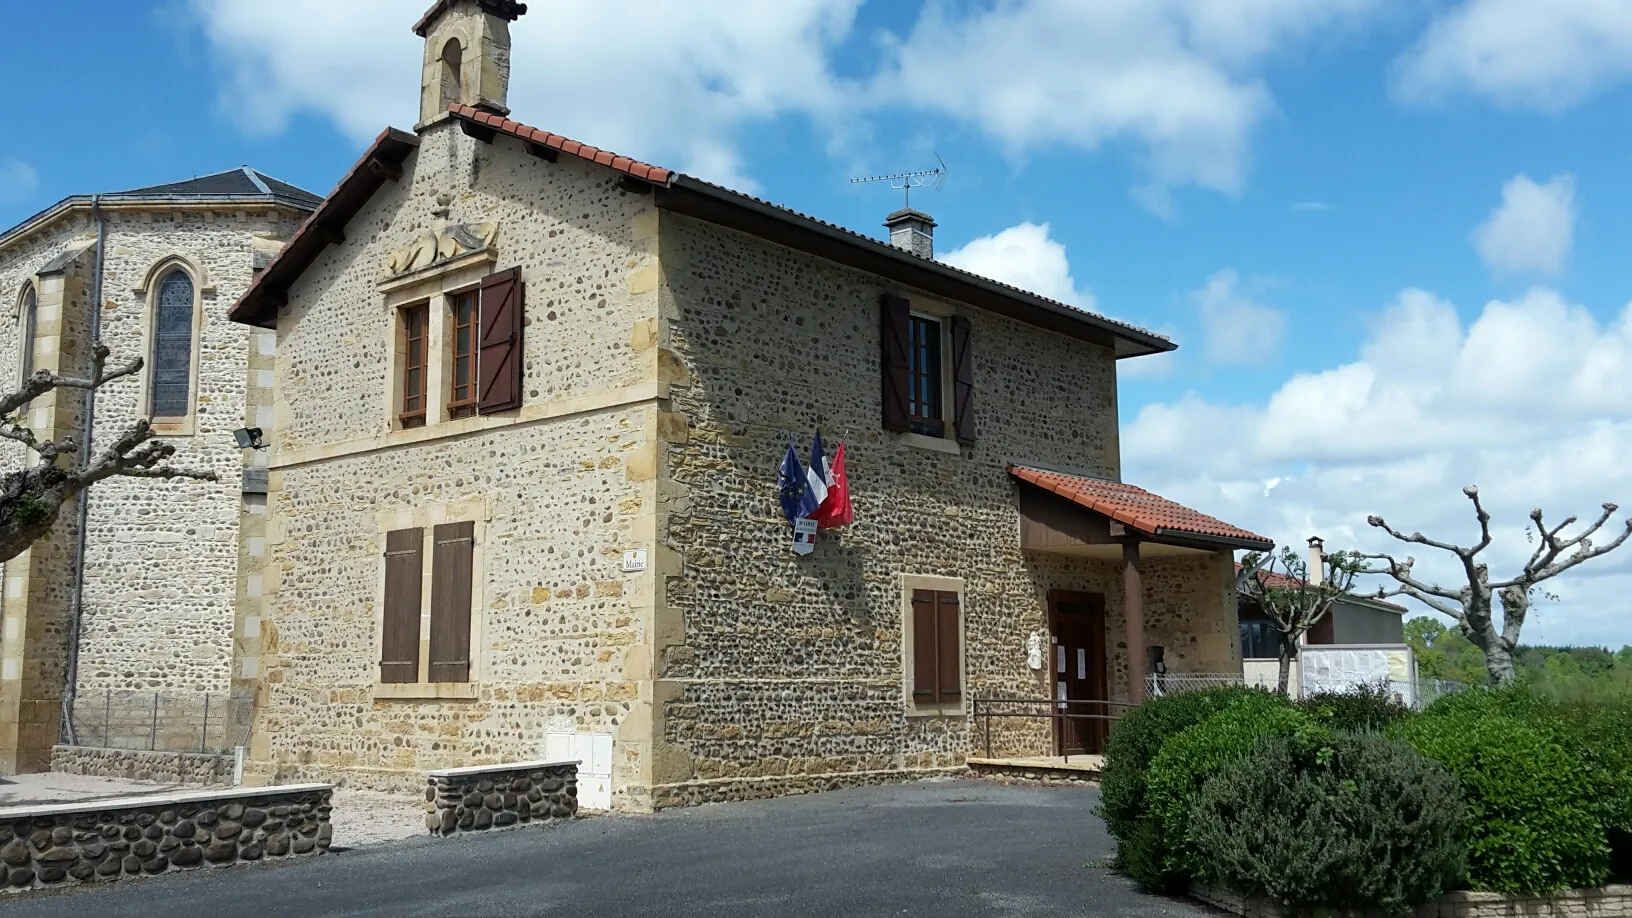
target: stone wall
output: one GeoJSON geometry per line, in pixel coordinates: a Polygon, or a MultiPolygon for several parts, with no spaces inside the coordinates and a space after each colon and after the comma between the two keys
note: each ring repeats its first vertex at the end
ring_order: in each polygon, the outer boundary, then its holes
{"type": "MultiPolygon", "coordinates": [[[[1600,888],[1571,890],[1544,896],[1533,896],[1463,890],[1449,892],[1406,913],[1411,918],[1632,918],[1632,885],[1613,885],[1600,888]]],[[[1267,900],[1244,896],[1227,889],[1194,884],[1189,891],[1192,897],[1223,911],[1248,918],[1287,918],[1315,914],[1314,910],[1291,909],[1267,900]]],[[[1321,910],[1320,914],[1351,918],[1391,918],[1386,913],[1375,910],[1321,910]]]]}
{"type": "Polygon", "coordinates": [[[448,122],[427,131],[398,184],[388,182],[348,224],[345,244],[328,248],[294,286],[278,320],[275,389],[280,436],[273,446],[261,587],[261,667],[251,770],[262,780],[337,780],[353,786],[420,792],[427,770],[538,759],[548,732],[611,733],[616,806],[641,809],[649,741],[651,573],[622,573],[623,550],[655,547],[656,472],[651,449],[660,384],[656,354],[637,337],[643,317],[656,314],[650,256],[639,249],[636,224],[651,198],[620,191],[611,171],[567,156],[552,164],[528,155],[520,143],[503,137],[486,146],[448,122]],[[441,224],[498,222],[495,271],[520,265],[525,286],[523,399],[517,411],[400,430],[391,413],[394,311],[379,284],[385,257],[441,224]],[[378,685],[384,533],[441,519],[476,521],[478,562],[472,614],[472,671],[470,684],[407,687],[378,685]]]}
{"type": "Polygon", "coordinates": [[[155,752],[108,748],[56,745],[52,751],[50,766],[51,772],[155,782],[205,785],[228,785],[232,783],[234,768],[234,755],[155,752]]]}
{"type": "MultiPolygon", "coordinates": [[[[665,443],[666,494],[660,532],[680,557],[679,574],[667,579],[659,631],[679,637],[659,652],[658,801],[683,802],[744,794],[746,785],[786,788],[873,775],[898,778],[961,766],[972,740],[967,708],[951,716],[919,716],[906,695],[902,616],[903,574],[962,580],[967,695],[1050,696],[1045,673],[1026,668],[1026,635],[1047,630],[1047,597],[1051,590],[1092,591],[1106,595],[1111,695],[1126,699],[1120,566],[1109,562],[1021,551],[1011,461],[1114,478],[1119,475],[1114,363],[1110,351],[973,308],[902,290],[917,310],[968,316],[973,325],[977,443],[969,448],[881,430],[879,297],[895,284],[746,236],[665,212],[660,235],[667,341],[686,365],[692,384],[673,388],[674,436],[665,443]],[[820,534],[812,556],[794,557],[774,485],[790,431],[804,460],[811,432],[820,427],[829,446],[845,441],[856,522],[842,530],[820,534]]],[[[1195,554],[1145,562],[1147,643],[1164,645],[1173,671],[1228,670],[1237,653],[1228,595],[1229,553],[1195,554]]],[[[1011,752],[1047,754],[1047,722],[1009,724],[1011,752]]]]}
{"type": "Polygon", "coordinates": [[[81,804],[0,808],[0,860],[6,871],[4,886],[10,891],[78,883],[105,882],[197,868],[321,853],[328,849],[333,832],[329,822],[331,785],[304,785],[105,800],[81,804]]]}
{"type": "Polygon", "coordinates": [[[533,822],[572,818],[578,810],[576,763],[526,762],[491,766],[478,766],[428,772],[425,793],[426,827],[431,834],[442,836],[525,825],[533,822]]]}

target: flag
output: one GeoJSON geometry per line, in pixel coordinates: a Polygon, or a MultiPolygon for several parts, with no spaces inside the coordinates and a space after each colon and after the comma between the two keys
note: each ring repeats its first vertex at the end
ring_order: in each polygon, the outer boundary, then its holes
{"type": "Polygon", "coordinates": [[[832,463],[827,466],[825,475],[826,497],[815,516],[821,529],[835,528],[853,522],[854,517],[845,465],[845,446],[842,441],[837,448],[832,463]]]}
{"type": "Polygon", "coordinates": [[[796,455],[793,444],[790,437],[785,455],[779,470],[779,499],[786,517],[790,524],[807,514],[802,507],[810,496],[807,477],[796,455]]]}
{"type": "Polygon", "coordinates": [[[807,476],[810,491],[814,504],[813,512],[826,501],[828,489],[825,449],[818,429],[813,441],[807,476]]]}

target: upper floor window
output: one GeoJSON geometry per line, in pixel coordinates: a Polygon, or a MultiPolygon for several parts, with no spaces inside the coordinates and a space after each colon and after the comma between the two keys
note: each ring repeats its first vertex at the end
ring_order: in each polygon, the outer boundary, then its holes
{"type": "Polygon", "coordinates": [[[939,437],[944,435],[943,404],[943,382],[942,325],[939,320],[912,313],[909,318],[909,412],[912,430],[918,433],[939,437]]]}
{"type": "Polygon", "coordinates": [[[422,303],[405,308],[401,311],[404,349],[400,421],[403,428],[423,427],[426,423],[428,376],[427,368],[429,303],[422,303]]]}
{"type": "Polygon", "coordinates": [[[477,359],[477,348],[479,328],[478,290],[452,296],[452,369],[449,415],[452,419],[476,415],[478,402],[477,359]]]}
{"type": "Polygon", "coordinates": [[[151,364],[150,416],[154,419],[180,419],[190,414],[193,330],[195,311],[195,286],[191,277],[182,269],[175,269],[166,275],[159,284],[155,301],[153,350],[151,364]]]}
{"type": "Polygon", "coordinates": [[[21,330],[21,352],[20,359],[23,381],[33,374],[35,340],[37,332],[37,295],[34,287],[31,283],[23,289],[20,312],[21,330]]]}

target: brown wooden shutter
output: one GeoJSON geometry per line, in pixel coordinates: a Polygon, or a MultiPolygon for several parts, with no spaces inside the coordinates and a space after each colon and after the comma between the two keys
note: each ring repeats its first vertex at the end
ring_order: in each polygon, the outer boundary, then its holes
{"type": "Polygon", "coordinates": [[[936,627],[938,664],[937,699],[943,702],[955,702],[961,698],[961,671],[959,597],[955,592],[941,592],[936,594],[936,627]]]}
{"type": "Polygon", "coordinates": [[[887,431],[907,432],[910,428],[909,392],[910,388],[909,332],[910,304],[906,299],[892,294],[883,294],[881,304],[883,417],[882,425],[887,431]]]}
{"type": "Polygon", "coordinates": [[[471,604],[473,569],[474,525],[471,521],[438,525],[434,528],[429,682],[469,682],[471,604]]]}
{"type": "Polygon", "coordinates": [[[916,700],[932,701],[937,699],[939,690],[938,667],[938,654],[936,602],[936,592],[915,589],[912,600],[913,656],[912,693],[916,700]]]}
{"type": "Polygon", "coordinates": [[[480,348],[478,362],[478,412],[483,414],[517,408],[521,403],[523,356],[523,284],[518,266],[489,276],[482,281],[479,310],[480,348]]]}
{"type": "Polygon", "coordinates": [[[422,586],[422,552],[423,530],[416,528],[387,532],[385,555],[385,588],[380,676],[381,683],[415,683],[418,679],[419,645],[422,586]]]}
{"type": "Polygon", "coordinates": [[[954,411],[956,438],[961,445],[974,445],[976,438],[976,432],[973,408],[973,366],[971,340],[972,325],[968,317],[959,315],[953,318],[951,327],[954,370],[954,411]]]}

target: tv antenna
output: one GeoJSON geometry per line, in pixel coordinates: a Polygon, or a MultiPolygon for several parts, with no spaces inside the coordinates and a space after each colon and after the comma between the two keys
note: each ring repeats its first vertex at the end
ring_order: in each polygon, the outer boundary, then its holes
{"type": "Polygon", "coordinates": [[[940,156],[935,154],[938,164],[936,169],[857,178],[850,179],[851,184],[859,184],[881,182],[889,182],[892,189],[904,191],[904,206],[910,209],[910,196],[911,190],[932,185],[935,190],[939,190],[944,183],[948,170],[940,156]]]}

